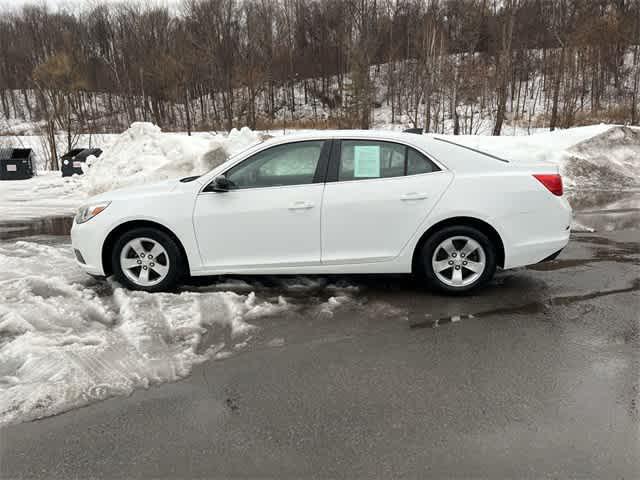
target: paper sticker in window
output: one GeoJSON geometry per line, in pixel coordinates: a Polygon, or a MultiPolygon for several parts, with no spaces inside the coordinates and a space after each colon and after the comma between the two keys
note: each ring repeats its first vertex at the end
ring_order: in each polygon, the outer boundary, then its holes
{"type": "Polygon", "coordinates": [[[364,146],[354,146],[354,178],[378,178],[381,176],[380,167],[380,145],[370,145],[364,146]]]}

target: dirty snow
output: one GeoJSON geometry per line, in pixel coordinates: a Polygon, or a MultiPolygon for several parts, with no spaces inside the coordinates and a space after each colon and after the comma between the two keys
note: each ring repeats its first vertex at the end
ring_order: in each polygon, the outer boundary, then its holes
{"type": "Polygon", "coordinates": [[[563,166],[563,173],[572,181],[572,185],[581,188],[598,188],[635,187],[640,185],[640,128],[619,127],[609,129],[597,135],[583,141],[569,148],[563,166]]]}

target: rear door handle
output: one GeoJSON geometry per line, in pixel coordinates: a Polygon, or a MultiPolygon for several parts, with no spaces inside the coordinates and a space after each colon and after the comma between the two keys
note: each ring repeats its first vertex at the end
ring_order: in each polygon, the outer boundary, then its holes
{"type": "Polygon", "coordinates": [[[416,201],[428,199],[428,194],[426,193],[420,193],[413,192],[402,195],[400,198],[403,201],[416,201]]]}
{"type": "Polygon", "coordinates": [[[295,202],[289,206],[289,210],[306,210],[314,208],[314,204],[310,202],[302,201],[299,201],[295,202]]]}

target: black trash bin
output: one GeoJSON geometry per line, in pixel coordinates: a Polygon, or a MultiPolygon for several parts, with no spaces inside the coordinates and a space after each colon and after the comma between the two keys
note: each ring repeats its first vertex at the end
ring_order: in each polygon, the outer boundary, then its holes
{"type": "Polygon", "coordinates": [[[36,173],[35,156],[32,149],[28,148],[0,148],[0,180],[20,180],[32,178],[36,173]]]}
{"type": "Polygon", "coordinates": [[[88,156],[93,155],[98,157],[102,154],[102,150],[98,148],[77,148],[71,150],[61,157],[61,169],[63,178],[76,174],[80,175],[83,174],[82,164],[86,162],[88,156]]]}

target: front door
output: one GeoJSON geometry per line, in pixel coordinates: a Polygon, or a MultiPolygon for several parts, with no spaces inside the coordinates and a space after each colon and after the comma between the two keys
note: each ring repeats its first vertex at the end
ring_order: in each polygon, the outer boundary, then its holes
{"type": "Polygon", "coordinates": [[[275,146],[259,152],[230,168],[225,174],[230,186],[227,192],[214,192],[204,191],[197,197],[194,215],[194,224],[199,247],[205,268],[215,270],[266,269],[292,266],[315,265],[320,264],[320,216],[324,185],[318,171],[328,152],[324,141],[305,141],[275,146]]]}

